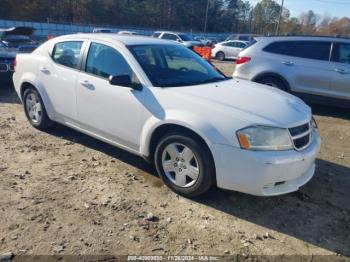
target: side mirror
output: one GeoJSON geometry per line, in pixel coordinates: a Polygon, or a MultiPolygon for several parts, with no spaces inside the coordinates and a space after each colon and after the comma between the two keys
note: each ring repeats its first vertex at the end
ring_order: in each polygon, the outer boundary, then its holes
{"type": "Polygon", "coordinates": [[[182,43],[182,40],[178,38],[176,41],[180,43],[182,43]]]}
{"type": "Polygon", "coordinates": [[[118,86],[128,87],[137,90],[142,90],[142,85],[137,83],[133,83],[130,76],[128,75],[124,75],[112,76],[112,74],[109,78],[109,82],[111,85],[118,86]]]}

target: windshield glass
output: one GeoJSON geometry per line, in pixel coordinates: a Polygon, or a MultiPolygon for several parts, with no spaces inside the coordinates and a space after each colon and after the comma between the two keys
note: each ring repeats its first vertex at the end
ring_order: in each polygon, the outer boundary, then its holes
{"type": "Polygon", "coordinates": [[[186,86],[217,82],[226,80],[227,78],[214,69],[215,68],[202,58],[188,48],[176,45],[139,45],[137,46],[129,46],[129,48],[143,69],[154,86],[165,87],[186,86]]]}
{"type": "Polygon", "coordinates": [[[194,39],[189,35],[183,34],[179,34],[179,38],[180,37],[182,41],[191,41],[194,39]]]}

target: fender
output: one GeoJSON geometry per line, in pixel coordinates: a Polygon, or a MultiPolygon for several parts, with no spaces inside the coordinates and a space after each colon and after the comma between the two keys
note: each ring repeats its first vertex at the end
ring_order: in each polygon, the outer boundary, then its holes
{"type": "Polygon", "coordinates": [[[24,73],[19,82],[18,88],[19,88],[18,93],[21,100],[22,100],[23,92],[23,88],[25,83],[28,83],[35,87],[39,93],[42,99],[47,113],[50,119],[54,119],[54,115],[55,115],[53,106],[44,86],[42,84],[34,73],[30,72],[26,72],[28,73],[24,73]]]}
{"type": "Polygon", "coordinates": [[[140,141],[140,154],[144,156],[149,156],[150,152],[150,144],[152,136],[155,130],[159,127],[163,125],[169,124],[173,124],[181,126],[187,128],[191,130],[202,138],[207,144],[210,149],[212,148],[213,144],[227,144],[226,140],[217,129],[213,125],[206,121],[202,118],[193,113],[183,111],[174,109],[167,111],[165,120],[157,118],[153,115],[147,120],[142,129],[140,141]]]}

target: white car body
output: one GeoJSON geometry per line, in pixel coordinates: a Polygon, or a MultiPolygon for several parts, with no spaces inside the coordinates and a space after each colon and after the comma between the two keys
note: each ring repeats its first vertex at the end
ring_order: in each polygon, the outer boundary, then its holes
{"type": "Polygon", "coordinates": [[[249,42],[245,41],[233,40],[229,40],[231,41],[220,42],[222,43],[215,44],[215,46],[212,50],[212,56],[213,58],[217,58],[217,54],[221,52],[222,53],[224,54],[224,58],[227,59],[237,59],[239,55],[240,52],[247,46],[249,42]]]}
{"type": "Polygon", "coordinates": [[[150,157],[150,141],[157,128],[169,124],[184,127],[194,132],[205,141],[213,157],[215,164],[217,187],[262,196],[269,196],[283,194],[295,191],[311,179],[315,171],[315,160],[320,147],[320,138],[317,130],[310,126],[311,138],[307,147],[301,150],[294,149],[282,151],[251,151],[242,149],[236,135],[237,131],[247,127],[259,125],[270,126],[287,129],[310,123],[312,116],[310,108],[299,99],[276,89],[243,80],[232,79],[223,82],[181,87],[161,88],[153,85],[127,46],[140,44],[147,45],[160,44],[175,45],[179,44],[153,38],[122,36],[103,34],[83,34],[59,37],[45,43],[31,54],[22,54],[17,56],[17,67],[13,78],[16,91],[22,100],[23,90],[27,83],[37,88],[42,98],[50,119],[133,153],[147,158],[150,157]],[[84,42],[84,49],[92,41],[111,46],[122,54],[141,82],[143,90],[134,90],[127,88],[111,88],[109,82],[79,70],[75,70],[56,64],[50,56],[56,43],[71,40],[84,42]],[[94,89],[85,87],[90,82],[94,89]]]}

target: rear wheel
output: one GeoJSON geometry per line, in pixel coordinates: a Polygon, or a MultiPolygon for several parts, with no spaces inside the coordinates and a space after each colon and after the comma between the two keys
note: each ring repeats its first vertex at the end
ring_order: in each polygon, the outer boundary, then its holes
{"type": "Polygon", "coordinates": [[[280,79],[275,77],[264,77],[256,81],[259,83],[274,87],[280,89],[284,91],[288,91],[286,84],[280,79]]]}
{"type": "Polygon", "coordinates": [[[224,61],[225,59],[225,54],[224,53],[220,51],[220,52],[217,53],[215,57],[216,59],[220,61],[224,61]]]}
{"type": "Polygon", "coordinates": [[[167,186],[177,193],[187,197],[192,197],[200,195],[204,193],[213,185],[214,177],[214,165],[209,150],[201,143],[190,136],[179,134],[181,133],[170,133],[161,139],[155,151],[155,164],[159,175],[167,186]]]}
{"type": "Polygon", "coordinates": [[[28,120],[32,126],[38,129],[43,130],[48,128],[52,126],[53,122],[50,120],[48,116],[44,105],[40,95],[36,89],[32,87],[31,87],[27,89],[26,89],[23,95],[23,100],[25,113],[28,120]]]}

